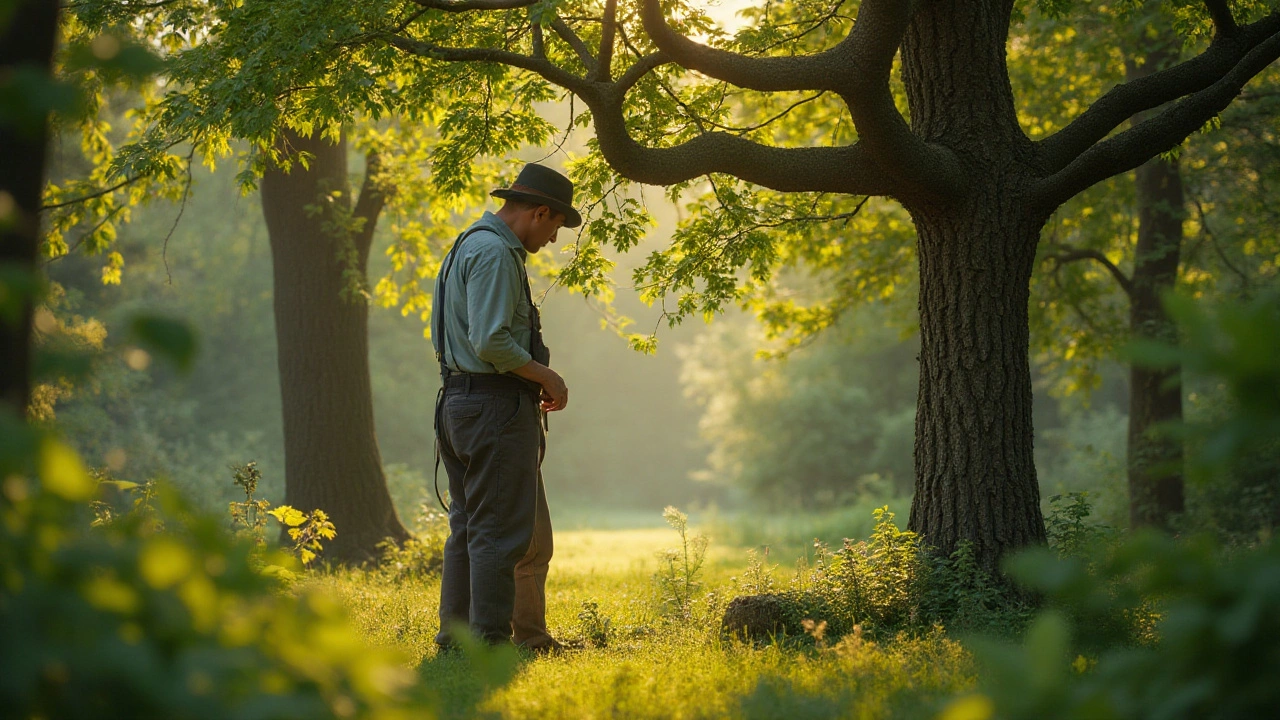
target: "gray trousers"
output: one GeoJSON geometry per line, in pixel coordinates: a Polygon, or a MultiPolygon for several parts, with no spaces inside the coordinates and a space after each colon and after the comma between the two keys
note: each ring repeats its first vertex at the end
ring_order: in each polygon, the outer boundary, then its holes
{"type": "MultiPolygon", "coordinates": [[[[516,597],[516,567],[533,549],[538,516],[547,511],[539,470],[543,440],[537,401],[531,393],[498,392],[494,393],[452,391],[445,393],[439,435],[441,458],[449,477],[451,533],[445,545],[440,608],[441,629],[435,641],[441,645],[451,645],[450,630],[459,625],[468,625],[474,634],[490,642],[509,642],[516,597]]],[[[545,584],[545,560],[539,582],[545,584]]],[[[538,618],[528,622],[543,624],[545,620],[538,618]]],[[[548,521],[545,535],[551,535],[548,521]]]]}

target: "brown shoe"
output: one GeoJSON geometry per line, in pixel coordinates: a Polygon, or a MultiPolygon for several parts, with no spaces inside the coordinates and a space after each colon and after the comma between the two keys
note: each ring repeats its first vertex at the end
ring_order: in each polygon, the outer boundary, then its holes
{"type": "Polygon", "coordinates": [[[535,645],[524,644],[519,647],[531,653],[536,656],[555,655],[584,649],[585,645],[582,641],[570,641],[567,643],[561,642],[553,638],[549,638],[540,641],[535,645]]]}

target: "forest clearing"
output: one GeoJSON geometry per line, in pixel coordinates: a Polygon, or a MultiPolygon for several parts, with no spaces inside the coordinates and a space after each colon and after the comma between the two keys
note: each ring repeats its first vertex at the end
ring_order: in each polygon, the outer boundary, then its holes
{"type": "Polygon", "coordinates": [[[0,719],[277,720],[451,718],[822,718],[964,720],[1252,720],[1280,715],[1280,71],[1280,0],[184,0],[0,0],[0,719]]]}

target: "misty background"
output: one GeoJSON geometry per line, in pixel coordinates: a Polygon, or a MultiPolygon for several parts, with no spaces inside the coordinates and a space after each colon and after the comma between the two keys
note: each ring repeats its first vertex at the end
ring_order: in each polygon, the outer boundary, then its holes
{"type": "MultiPolygon", "coordinates": [[[[765,507],[776,514],[853,511],[831,528],[837,539],[870,518],[869,508],[886,503],[905,515],[911,490],[914,410],[918,367],[910,317],[915,299],[905,308],[872,303],[784,359],[760,359],[756,351],[769,345],[752,317],[737,313],[661,331],[657,355],[635,353],[617,333],[603,327],[600,309],[557,286],[546,295],[542,314],[554,364],[573,390],[571,407],[552,416],[544,477],[558,527],[656,525],[665,504],[718,514],[765,507]]],[[[134,221],[122,228],[117,247],[127,260],[121,285],[101,284],[102,258],[71,254],[48,264],[49,277],[64,288],[59,313],[102,323],[108,348],[124,335],[123,320],[144,308],[182,318],[200,330],[200,351],[193,371],[184,377],[123,350],[102,355],[92,384],[57,404],[57,420],[88,461],[126,479],[167,478],[203,507],[220,513],[239,494],[227,466],[255,460],[264,474],[263,493],[275,502],[283,497],[283,449],[272,301],[270,249],[256,193],[241,195],[230,166],[213,173],[200,168],[178,223],[179,206],[160,202],[136,210],[134,221]]],[[[403,518],[410,523],[422,503],[433,503],[433,407],[439,380],[431,346],[419,317],[376,306],[370,307],[370,357],[378,439],[392,496],[403,518]]],[[[1103,488],[1099,510],[1123,516],[1124,426],[1122,373],[1105,369],[1108,381],[1089,401],[1060,402],[1041,392],[1036,399],[1037,458],[1044,495],[1084,487],[1103,488]]],[[[644,245],[618,260],[616,309],[647,331],[659,316],[628,288],[631,268],[666,241],[676,222],[675,208],[649,197],[657,223],[644,245]]],[[[376,241],[369,275],[375,282],[387,269],[385,232],[376,241]]],[[[572,244],[572,232],[562,232],[553,254],[572,244]]]]}

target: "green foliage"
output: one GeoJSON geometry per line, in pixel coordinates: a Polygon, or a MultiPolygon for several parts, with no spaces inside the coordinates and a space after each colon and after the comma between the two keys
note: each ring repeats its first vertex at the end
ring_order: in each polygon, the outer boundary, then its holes
{"type": "Polygon", "coordinates": [[[1132,343],[1128,351],[1134,362],[1163,367],[1181,365],[1189,387],[1187,419],[1182,426],[1163,429],[1188,443],[1189,497],[1194,504],[1185,524],[1190,529],[1208,530],[1229,541],[1249,543],[1271,536],[1280,522],[1280,401],[1280,340],[1280,291],[1270,286],[1257,289],[1252,297],[1204,306],[1183,297],[1166,297],[1167,310],[1178,323],[1183,342],[1177,346],[1148,341],[1132,343]]]}
{"type": "Polygon", "coordinates": [[[579,634],[590,646],[597,648],[604,648],[608,646],[611,639],[616,633],[611,620],[600,612],[599,603],[593,600],[582,601],[582,611],[578,614],[579,634]]]}
{"type": "Polygon", "coordinates": [[[1064,495],[1055,495],[1048,498],[1049,510],[1045,517],[1046,532],[1049,543],[1062,556],[1071,556],[1080,555],[1098,545],[1101,540],[1112,535],[1111,528],[1086,522],[1092,511],[1088,492],[1072,492],[1064,495]]]}
{"type": "MultiPolygon", "coordinates": [[[[1000,717],[1025,718],[1246,718],[1266,716],[1280,701],[1271,669],[1280,658],[1280,544],[1268,538],[1252,547],[1224,550],[1211,535],[1180,539],[1142,531],[1109,546],[1094,547],[1088,555],[1059,557],[1050,549],[1027,551],[1009,561],[1010,574],[1049,602],[1020,646],[993,644],[984,649],[984,684],[1000,717]]],[[[1260,444],[1267,446],[1280,413],[1279,354],[1275,352],[1276,300],[1263,296],[1253,303],[1229,304],[1214,311],[1189,303],[1174,302],[1170,307],[1185,331],[1181,348],[1147,346],[1136,349],[1137,360],[1150,363],[1179,362],[1220,382],[1232,402],[1227,416],[1203,429],[1205,448],[1193,455],[1205,473],[1227,473],[1239,455],[1260,444]]],[[[1068,537],[1085,534],[1086,502],[1079,498],[1064,505],[1060,522],[1068,537]]]]}
{"type": "MultiPolygon", "coordinates": [[[[407,675],[395,652],[367,647],[350,629],[338,604],[318,593],[280,594],[277,582],[257,571],[258,546],[230,538],[217,519],[196,514],[170,491],[156,492],[152,511],[127,513],[93,527],[90,503],[100,489],[68,446],[35,433],[8,432],[4,436],[22,441],[5,445],[0,465],[4,477],[0,532],[0,659],[6,670],[0,685],[0,701],[9,713],[25,717],[149,716],[183,718],[264,717],[383,717],[406,708],[407,675]]],[[[282,556],[272,560],[287,565],[292,561],[282,556]]]]}
{"type": "Polygon", "coordinates": [[[771,569],[753,552],[749,554],[747,572],[733,579],[735,591],[774,599],[784,632],[795,634],[803,627],[812,639],[821,624],[820,636],[836,641],[851,634],[859,638],[887,640],[904,635],[923,637],[942,627],[953,631],[1016,634],[1026,622],[1030,608],[1007,583],[991,575],[978,564],[971,544],[964,543],[949,557],[940,556],[914,533],[897,527],[894,514],[884,506],[873,513],[875,524],[866,540],[845,539],[839,549],[832,552],[825,543],[815,542],[814,563],[799,565],[786,591],[777,592],[771,569]]]}
{"type": "Polygon", "coordinates": [[[1280,553],[1272,543],[1252,551],[1224,555],[1211,541],[1179,541],[1154,534],[1138,534],[1124,542],[1093,571],[1079,560],[1059,559],[1044,551],[1020,556],[1010,567],[1017,577],[1063,610],[1050,610],[1038,617],[1022,647],[992,646],[984,654],[988,667],[984,679],[1004,718],[1147,718],[1260,718],[1280,701],[1271,674],[1280,640],[1280,553]],[[1097,616],[1142,613],[1148,598],[1154,598],[1160,613],[1153,647],[1112,647],[1095,654],[1088,651],[1097,616]]]}
{"type": "Polygon", "coordinates": [[[679,536],[681,545],[677,548],[666,549],[658,555],[659,568],[654,577],[663,607],[663,614],[678,621],[688,622],[694,618],[695,596],[703,586],[699,578],[705,559],[709,538],[699,533],[691,536],[688,527],[688,516],[671,505],[663,511],[663,517],[679,536]]]}
{"type": "MultiPolygon", "coordinates": [[[[265,530],[268,516],[279,522],[292,542],[292,552],[304,566],[308,565],[323,551],[322,540],[330,540],[336,537],[336,529],[326,513],[317,509],[308,514],[284,504],[273,508],[268,500],[254,498],[262,475],[253,460],[242,466],[231,466],[234,484],[244,490],[246,498],[241,502],[230,502],[229,509],[232,525],[239,534],[251,540],[260,546],[265,544],[265,530]]],[[[286,570],[281,570],[276,573],[290,578],[293,574],[286,570]]]]}
{"type": "Polygon", "coordinates": [[[744,489],[750,498],[773,509],[825,508],[865,501],[879,502],[911,492],[914,475],[912,461],[916,372],[912,361],[916,343],[902,340],[888,325],[884,312],[863,312],[848,315],[845,322],[811,345],[794,351],[785,358],[766,360],[756,354],[762,339],[755,333],[728,326],[713,328],[682,353],[684,389],[703,410],[698,429],[708,450],[707,468],[694,477],[744,489]]]}
{"type": "Polygon", "coordinates": [[[244,501],[229,503],[229,512],[232,524],[238,532],[244,534],[259,544],[265,542],[265,532],[270,502],[264,499],[255,498],[261,474],[257,467],[256,461],[251,461],[243,466],[231,466],[234,484],[242,488],[246,496],[244,501]]]}
{"type": "Polygon", "coordinates": [[[383,554],[377,570],[381,575],[398,580],[416,579],[421,580],[440,575],[443,565],[444,545],[450,532],[447,514],[427,503],[421,503],[414,521],[411,537],[399,544],[389,539],[378,544],[383,554]]]}
{"type": "Polygon", "coordinates": [[[309,515],[287,505],[280,505],[268,513],[286,527],[289,539],[293,542],[292,550],[305,566],[313,561],[323,550],[321,540],[333,540],[336,536],[336,529],[326,513],[316,508],[309,515]]]}
{"type": "Polygon", "coordinates": [[[732,578],[735,593],[739,595],[766,595],[775,593],[776,585],[772,574],[776,567],[768,565],[769,547],[765,545],[761,554],[754,549],[748,549],[747,554],[747,566],[741,576],[732,578]]]}
{"type": "Polygon", "coordinates": [[[198,347],[195,331],[185,322],[168,318],[143,314],[136,315],[130,324],[131,337],[141,345],[171,362],[181,371],[188,372],[192,367],[198,347]]]}
{"type": "Polygon", "coordinates": [[[1135,341],[1129,350],[1134,362],[1157,367],[1181,365],[1187,372],[1219,378],[1231,406],[1231,412],[1219,421],[1199,430],[1203,439],[1192,459],[1202,468],[1220,468],[1233,457],[1271,441],[1280,434],[1280,324],[1280,290],[1271,289],[1250,301],[1223,303],[1213,310],[1204,310],[1191,299],[1175,296],[1166,298],[1167,310],[1178,323],[1183,336],[1182,344],[1174,347],[1150,341],[1135,341]]]}

